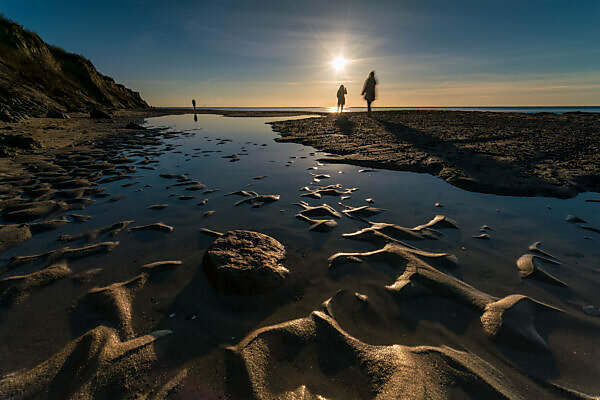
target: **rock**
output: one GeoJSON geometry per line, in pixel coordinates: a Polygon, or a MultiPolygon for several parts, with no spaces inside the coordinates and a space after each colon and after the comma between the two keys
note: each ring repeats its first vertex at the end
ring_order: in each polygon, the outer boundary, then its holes
{"type": "Polygon", "coordinates": [[[472,238],[485,240],[489,240],[490,239],[490,235],[486,233],[481,233],[477,235],[473,235],[472,238]]]}
{"type": "Polygon", "coordinates": [[[271,291],[282,285],[290,271],[284,267],[283,262],[286,253],[283,245],[272,237],[256,232],[241,230],[234,230],[226,232],[209,246],[203,258],[204,271],[217,290],[227,294],[247,296],[271,291]]]}
{"type": "Polygon", "coordinates": [[[53,110],[49,110],[46,115],[47,118],[64,119],[70,119],[70,117],[66,114],[58,110],[52,109],[53,110]]]}
{"type": "Polygon", "coordinates": [[[98,109],[95,109],[95,108],[90,111],[90,118],[95,119],[111,119],[112,117],[107,113],[98,109]]]}

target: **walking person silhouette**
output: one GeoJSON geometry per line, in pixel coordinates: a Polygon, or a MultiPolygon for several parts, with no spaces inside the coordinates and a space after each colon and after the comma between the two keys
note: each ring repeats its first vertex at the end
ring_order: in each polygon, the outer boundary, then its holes
{"type": "Polygon", "coordinates": [[[368,77],[365,81],[361,94],[364,95],[364,99],[367,101],[368,113],[370,116],[371,112],[371,103],[376,99],[375,91],[375,87],[377,83],[375,76],[375,71],[371,71],[368,77]]]}
{"type": "Polygon", "coordinates": [[[343,108],[345,104],[345,96],[347,93],[347,91],[343,84],[341,84],[337,92],[337,101],[338,99],[337,106],[337,112],[343,112],[343,108]]]}

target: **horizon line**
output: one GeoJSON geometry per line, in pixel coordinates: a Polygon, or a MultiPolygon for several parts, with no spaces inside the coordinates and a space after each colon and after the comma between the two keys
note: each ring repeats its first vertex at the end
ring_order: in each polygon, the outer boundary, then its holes
{"type": "MultiPolygon", "coordinates": [[[[374,109],[379,108],[600,108],[600,105],[512,105],[490,106],[486,105],[484,106],[386,106],[370,107],[374,109]]],[[[196,106],[195,109],[208,109],[231,108],[296,108],[335,108],[335,106],[196,106]]],[[[153,108],[188,108],[192,109],[195,107],[189,106],[150,106],[153,108]]],[[[349,106],[344,109],[355,108],[368,108],[365,106],[349,106]]]]}

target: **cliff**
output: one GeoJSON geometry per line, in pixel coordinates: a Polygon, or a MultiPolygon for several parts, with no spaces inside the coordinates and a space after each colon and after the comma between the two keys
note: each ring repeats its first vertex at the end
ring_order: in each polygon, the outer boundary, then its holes
{"type": "Polygon", "coordinates": [[[98,72],[90,61],[83,57],[46,43],[36,34],[5,18],[0,15],[0,120],[14,121],[33,116],[45,116],[49,110],[67,111],[84,111],[92,107],[103,108],[145,108],[149,107],[139,94],[114,81],[113,79],[98,72]]]}

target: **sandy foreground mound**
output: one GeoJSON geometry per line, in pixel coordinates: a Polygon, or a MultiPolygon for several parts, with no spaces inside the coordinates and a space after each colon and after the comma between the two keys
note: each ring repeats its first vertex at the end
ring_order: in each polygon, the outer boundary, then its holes
{"type": "MultiPolygon", "coordinates": [[[[547,340],[547,329],[537,330],[545,315],[552,315],[555,321],[570,323],[575,321],[561,310],[518,294],[497,298],[470,286],[451,274],[460,266],[455,256],[445,253],[432,253],[404,245],[395,239],[389,239],[381,249],[363,253],[337,253],[329,258],[331,270],[345,268],[350,264],[374,262],[385,263],[399,272],[398,278],[387,286],[367,285],[364,293],[340,290],[307,316],[253,330],[236,344],[222,347],[217,351],[224,363],[224,385],[209,398],[251,399],[462,399],[593,398],[583,393],[531,376],[493,351],[482,351],[483,347],[498,345],[529,357],[552,355],[553,347],[547,340]],[[409,314],[418,314],[419,301],[432,298],[439,309],[451,310],[451,332],[473,330],[481,343],[460,342],[449,336],[440,338],[449,344],[432,345],[402,344],[407,340],[396,333],[414,322],[409,314]]],[[[185,328],[181,331],[157,330],[145,335],[136,332],[134,322],[136,298],[156,276],[166,277],[183,264],[179,261],[164,261],[144,265],[140,274],[126,281],[92,289],[80,299],[71,314],[73,326],[83,334],[45,361],[30,369],[13,372],[0,378],[0,398],[60,398],[81,399],[104,398],[192,398],[207,391],[193,389],[199,375],[208,374],[206,369],[191,371],[176,358],[194,341],[200,347],[203,333],[185,328]]],[[[247,254],[254,264],[267,263],[271,274],[287,270],[279,264],[285,253],[283,246],[273,238],[256,232],[238,230],[219,234],[204,256],[204,269],[216,267],[209,257],[221,257],[221,266],[234,263],[240,269],[239,254],[247,254]]],[[[389,233],[404,233],[409,229],[382,223],[371,227],[371,232],[378,229],[389,233]]],[[[443,229],[457,226],[437,216],[431,223],[416,227],[436,226],[443,229]]],[[[260,279],[246,279],[245,288],[252,292],[262,288],[260,279]]],[[[71,274],[67,266],[46,267],[53,274],[71,274]]],[[[243,269],[242,279],[255,272],[262,278],[265,270],[243,269]]],[[[28,288],[47,283],[36,274],[28,288]]],[[[17,281],[28,282],[22,277],[15,277],[17,281]]],[[[408,239],[424,240],[420,235],[408,239]]],[[[186,365],[194,365],[193,358],[186,365]]]]}

